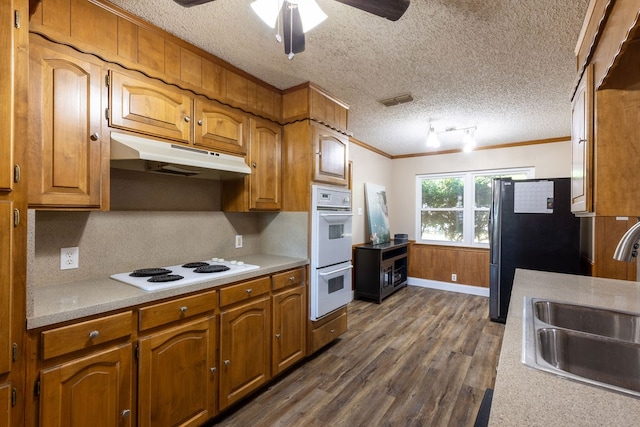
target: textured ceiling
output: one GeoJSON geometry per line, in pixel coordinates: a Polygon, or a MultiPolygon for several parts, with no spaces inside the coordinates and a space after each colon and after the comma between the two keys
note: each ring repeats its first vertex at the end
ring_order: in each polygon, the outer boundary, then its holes
{"type": "MultiPolygon", "coordinates": [[[[218,0],[199,6],[183,8],[171,0],[110,0],[116,5],[215,55],[278,88],[285,89],[307,81],[314,82],[350,105],[349,130],[355,138],[394,156],[431,151],[425,145],[430,120],[437,133],[451,127],[478,126],[475,135],[478,145],[492,145],[569,136],[571,130],[570,99],[576,73],[573,50],[590,0],[412,0],[408,10],[400,20],[392,22],[331,0],[316,0],[329,18],[306,35],[306,51],[288,60],[281,45],[275,41],[275,31],[266,26],[252,11],[249,0],[218,0]],[[410,92],[414,99],[412,103],[386,107],[377,101],[410,92]]],[[[438,150],[462,147],[461,131],[438,134],[444,143],[438,150]]]]}

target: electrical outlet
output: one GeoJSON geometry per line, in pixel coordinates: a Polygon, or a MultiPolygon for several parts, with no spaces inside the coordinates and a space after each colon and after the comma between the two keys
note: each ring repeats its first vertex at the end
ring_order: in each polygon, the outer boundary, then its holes
{"type": "Polygon", "coordinates": [[[77,269],[79,265],[79,247],[70,247],[68,248],[61,248],[60,253],[60,270],[73,269],[77,269]]]}
{"type": "Polygon", "coordinates": [[[457,280],[457,274],[452,274],[451,276],[451,280],[454,282],[458,281],[457,280]]]}
{"type": "Polygon", "coordinates": [[[243,244],[243,240],[242,235],[236,235],[235,238],[235,247],[238,248],[242,248],[243,244]]]}

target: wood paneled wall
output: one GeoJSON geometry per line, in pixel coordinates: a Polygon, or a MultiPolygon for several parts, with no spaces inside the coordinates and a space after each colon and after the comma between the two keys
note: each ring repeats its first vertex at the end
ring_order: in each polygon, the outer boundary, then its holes
{"type": "Polygon", "coordinates": [[[489,288],[489,266],[490,260],[489,249],[417,244],[413,243],[409,248],[408,272],[410,277],[475,286],[489,288]],[[457,282],[452,282],[451,277],[452,273],[457,275],[457,282]]]}

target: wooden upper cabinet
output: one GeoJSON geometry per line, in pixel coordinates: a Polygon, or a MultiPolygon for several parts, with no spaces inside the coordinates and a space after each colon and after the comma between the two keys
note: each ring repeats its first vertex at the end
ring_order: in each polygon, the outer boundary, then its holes
{"type": "Polygon", "coordinates": [[[218,150],[225,151],[230,153],[244,155],[247,151],[247,137],[248,119],[246,115],[238,110],[232,109],[214,101],[196,99],[195,104],[195,116],[194,145],[199,146],[216,151],[218,150]]]}
{"type": "Polygon", "coordinates": [[[593,178],[592,174],[593,170],[593,111],[594,107],[593,66],[588,66],[577,88],[572,104],[572,165],[571,210],[575,213],[592,212],[593,178]]]}
{"type": "Polygon", "coordinates": [[[0,121],[2,124],[0,127],[0,191],[10,191],[13,187],[13,151],[14,107],[14,79],[12,78],[14,66],[14,37],[15,27],[9,23],[13,20],[13,9],[11,1],[3,1],[0,5],[0,17],[2,24],[0,27],[0,98],[2,101],[0,104],[0,121]]]}
{"type": "Polygon", "coordinates": [[[281,126],[264,120],[251,119],[251,144],[249,158],[249,164],[252,169],[252,173],[249,177],[249,198],[250,210],[279,210],[281,206],[281,126]]]}
{"type": "Polygon", "coordinates": [[[311,83],[306,83],[284,91],[282,105],[283,122],[288,123],[308,118],[329,127],[343,132],[347,132],[348,122],[348,105],[328,93],[319,87],[311,83]]]}
{"type": "Polygon", "coordinates": [[[32,207],[82,207],[97,208],[101,206],[101,191],[108,172],[108,156],[103,156],[101,120],[102,80],[101,63],[88,55],[80,54],[69,48],[44,42],[37,36],[32,36],[30,44],[29,99],[29,129],[28,170],[29,178],[28,201],[32,207]]]}
{"type": "Polygon", "coordinates": [[[313,179],[316,182],[321,182],[343,186],[347,186],[348,182],[348,137],[322,126],[313,124],[313,140],[315,157],[313,179]]]}
{"type": "Polygon", "coordinates": [[[192,98],[182,91],[140,76],[135,76],[114,70],[109,70],[109,123],[111,127],[123,129],[148,135],[187,143],[191,141],[192,98]]]}
{"type": "Polygon", "coordinates": [[[74,426],[89,425],[98,427],[129,426],[133,424],[134,411],[133,404],[133,389],[132,348],[130,343],[102,351],[43,370],[40,375],[40,427],[74,426]]]}
{"type": "Polygon", "coordinates": [[[222,204],[222,210],[232,212],[263,211],[279,211],[282,207],[282,164],[281,160],[282,142],[282,129],[279,125],[266,120],[251,118],[250,127],[248,162],[251,168],[251,174],[241,179],[223,181],[222,204]]]}

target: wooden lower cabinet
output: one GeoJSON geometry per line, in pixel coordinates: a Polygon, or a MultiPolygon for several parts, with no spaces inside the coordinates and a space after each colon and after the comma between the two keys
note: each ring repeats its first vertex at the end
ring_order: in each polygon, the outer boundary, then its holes
{"type": "Polygon", "coordinates": [[[282,372],[304,358],[306,354],[306,332],[307,306],[306,301],[307,295],[304,281],[301,285],[286,289],[274,294],[272,300],[273,315],[272,372],[274,376],[282,372]]]}
{"type": "Polygon", "coordinates": [[[270,298],[268,294],[253,298],[239,305],[222,309],[220,315],[220,374],[219,409],[222,410],[267,382],[270,378],[270,329],[270,298]]]}
{"type": "Polygon", "coordinates": [[[199,426],[215,414],[217,386],[216,382],[217,374],[215,351],[216,339],[215,316],[195,320],[188,323],[168,328],[139,339],[138,384],[138,426],[199,426]]]}
{"type": "Polygon", "coordinates": [[[308,354],[310,355],[316,352],[323,347],[336,339],[340,335],[347,331],[347,308],[345,307],[330,314],[315,322],[311,322],[309,327],[310,331],[309,335],[308,354]]]}
{"type": "Polygon", "coordinates": [[[12,387],[11,383],[7,383],[0,385],[0,427],[7,427],[11,426],[11,401],[12,387]]]}
{"type": "Polygon", "coordinates": [[[56,366],[42,370],[40,374],[40,426],[71,427],[91,426],[96,427],[129,426],[133,424],[133,386],[132,345],[129,343],[94,353],[88,356],[74,359],[56,366]]]}
{"type": "Polygon", "coordinates": [[[7,373],[11,370],[11,354],[12,338],[10,333],[12,300],[11,302],[12,277],[12,260],[11,256],[12,250],[14,227],[14,205],[13,201],[7,200],[0,200],[0,320],[3,330],[0,334],[0,374],[7,373]]]}

